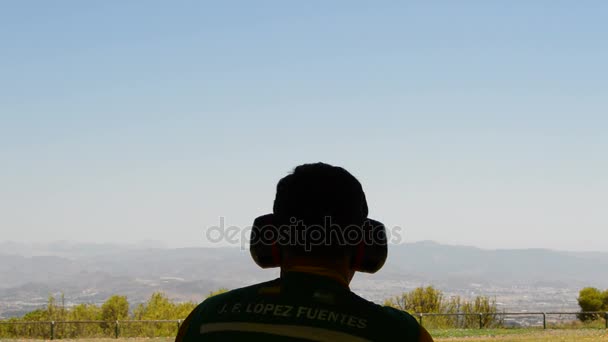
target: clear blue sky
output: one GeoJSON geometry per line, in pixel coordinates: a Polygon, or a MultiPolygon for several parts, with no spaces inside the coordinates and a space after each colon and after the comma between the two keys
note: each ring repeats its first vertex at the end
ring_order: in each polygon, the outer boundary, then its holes
{"type": "Polygon", "coordinates": [[[225,217],[229,225],[247,226],[256,215],[270,211],[276,182],[299,163],[323,161],[346,167],[363,182],[373,217],[405,228],[405,241],[431,240],[491,248],[541,247],[577,250],[608,250],[608,2],[604,1],[365,1],[0,1],[0,240],[129,242],[158,239],[172,246],[204,246],[203,230],[225,217]]]}

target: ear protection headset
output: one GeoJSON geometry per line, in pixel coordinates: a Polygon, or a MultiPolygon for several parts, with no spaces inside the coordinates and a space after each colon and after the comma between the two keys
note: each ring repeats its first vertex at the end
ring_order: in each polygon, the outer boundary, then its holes
{"type": "MultiPolygon", "coordinates": [[[[362,238],[355,248],[352,263],[354,271],[369,273],[375,273],[383,266],[387,257],[387,246],[386,229],[382,223],[368,218],[364,222],[362,226],[364,236],[371,237],[367,239],[362,238]]],[[[256,218],[253,224],[250,242],[250,252],[253,259],[258,266],[265,268],[279,267],[281,264],[281,254],[277,231],[279,226],[274,214],[268,214],[256,218]]]]}

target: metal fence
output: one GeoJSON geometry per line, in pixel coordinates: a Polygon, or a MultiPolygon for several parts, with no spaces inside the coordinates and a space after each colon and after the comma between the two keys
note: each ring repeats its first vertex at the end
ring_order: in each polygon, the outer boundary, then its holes
{"type": "Polygon", "coordinates": [[[601,312],[508,312],[486,313],[415,313],[414,315],[422,326],[429,321],[431,326],[440,318],[444,319],[441,323],[446,324],[445,318],[452,318],[447,322],[450,326],[458,328],[475,328],[482,329],[486,328],[511,327],[542,326],[543,329],[559,327],[565,327],[564,322],[575,322],[581,317],[588,317],[593,320],[597,320],[603,318],[604,322],[603,327],[608,330],[608,312],[599,311],[601,312]],[[573,318],[568,320],[563,319],[564,316],[573,318]],[[517,323],[513,323],[517,320],[515,317],[519,318],[517,323]]]}
{"type": "MultiPolygon", "coordinates": [[[[26,322],[12,321],[0,321],[0,338],[7,334],[13,337],[37,337],[54,340],[52,339],[87,337],[151,337],[160,335],[167,336],[175,336],[184,320],[179,320],[130,320],[109,322],[105,321],[30,321],[26,322]]],[[[573,317],[573,321],[585,315],[590,318],[597,319],[603,318],[604,322],[603,328],[608,329],[608,312],[500,312],[498,313],[416,313],[412,315],[418,319],[420,324],[433,326],[438,319],[443,319],[442,323],[457,328],[473,328],[477,329],[513,327],[508,321],[509,317],[519,317],[520,321],[528,322],[529,324],[518,323],[517,326],[536,326],[544,329],[558,327],[563,316],[573,317]]]]}
{"type": "Polygon", "coordinates": [[[140,320],[108,321],[91,320],[77,321],[0,321],[0,338],[5,337],[29,337],[49,339],[73,338],[84,337],[111,337],[115,338],[124,337],[138,337],[175,336],[184,320],[180,319],[178,320],[140,320]]]}

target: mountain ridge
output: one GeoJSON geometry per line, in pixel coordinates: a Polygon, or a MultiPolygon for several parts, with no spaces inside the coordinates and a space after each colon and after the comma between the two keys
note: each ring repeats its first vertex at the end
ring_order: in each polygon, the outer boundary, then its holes
{"type": "MultiPolygon", "coordinates": [[[[92,247],[87,244],[67,243],[39,246],[23,250],[21,254],[8,253],[20,250],[5,250],[0,242],[0,315],[13,315],[21,309],[12,310],[18,302],[31,304],[23,307],[42,306],[49,294],[64,293],[69,303],[100,303],[113,294],[127,295],[132,302],[143,302],[152,292],[163,291],[173,299],[200,301],[211,291],[221,287],[236,288],[278,277],[278,269],[263,270],[257,267],[251,259],[248,250],[242,250],[237,247],[195,247],[173,248],[97,244],[92,247]]],[[[354,291],[367,298],[378,302],[418,286],[433,285],[452,295],[485,295],[516,299],[534,293],[538,300],[552,288],[564,293],[561,303],[571,309],[575,305],[576,291],[585,286],[608,287],[608,273],[600,271],[608,268],[608,253],[558,251],[547,249],[530,249],[488,250],[475,247],[445,245],[430,241],[389,246],[389,259],[384,268],[374,275],[357,274],[351,286],[354,291]]],[[[534,297],[527,305],[532,308],[536,305],[534,297]]]]}

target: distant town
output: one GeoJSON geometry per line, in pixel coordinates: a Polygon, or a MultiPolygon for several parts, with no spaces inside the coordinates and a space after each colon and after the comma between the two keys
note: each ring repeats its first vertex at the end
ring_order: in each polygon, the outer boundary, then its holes
{"type": "MultiPolygon", "coordinates": [[[[153,292],[163,292],[176,301],[202,301],[210,292],[220,288],[235,288],[278,277],[278,270],[261,270],[250,260],[249,253],[235,248],[191,248],[175,249],[102,245],[88,245],[63,243],[28,248],[14,243],[0,243],[0,279],[0,318],[17,317],[46,305],[50,295],[67,307],[82,303],[100,304],[113,294],[126,295],[132,305],[145,301],[153,292]]],[[[441,245],[431,241],[391,246],[391,254],[384,270],[372,275],[364,274],[356,275],[350,287],[364,298],[382,304],[385,300],[418,287],[431,285],[443,291],[444,295],[465,298],[484,296],[494,299],[500,312],[572,312],[580,310],[577,303],[578,291],[585,286],[608,287],[608,274],[596,270],[608,269],[606,253],[576,253],[545,250],[523,250],[493,251],[469,247],[441,245]],[[560,264],[569,266],[563,269],[560,264]]],[[[539,317],[519,317],[504,319],[518,325],[537,324],[539,317]]],[[[549,320],[574,320],[574,315],[552,316],[549,320]]]]}

